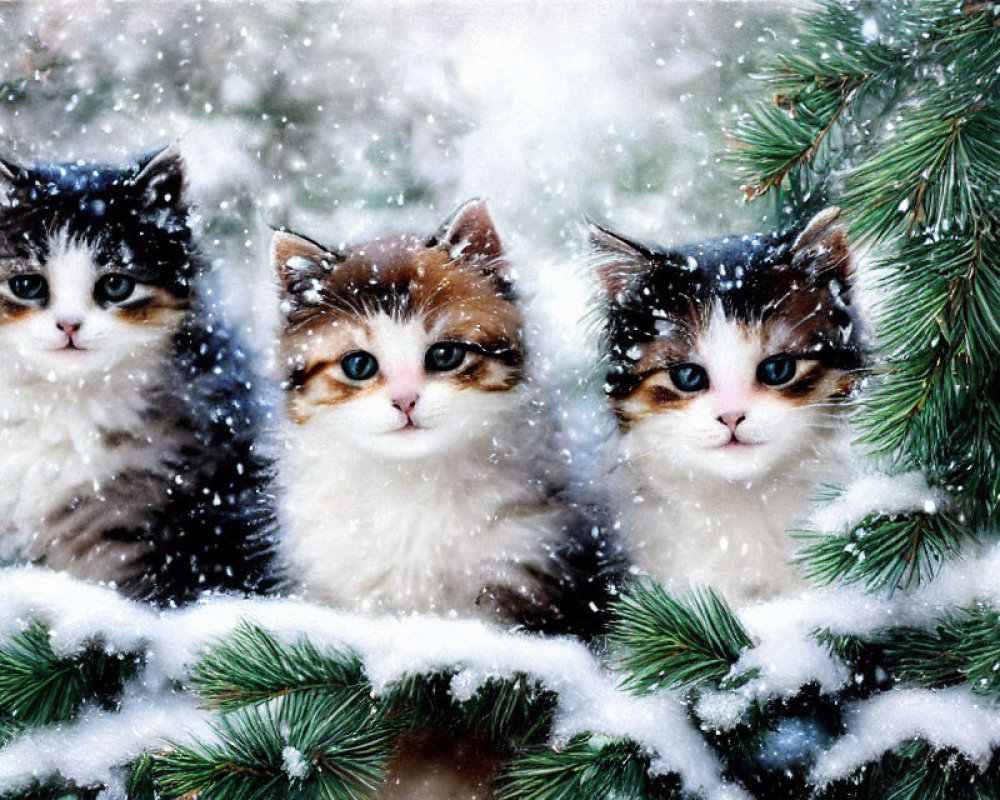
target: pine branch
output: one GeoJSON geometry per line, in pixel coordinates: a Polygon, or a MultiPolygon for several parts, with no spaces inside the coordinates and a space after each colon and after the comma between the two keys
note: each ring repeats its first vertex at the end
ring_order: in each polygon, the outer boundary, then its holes
{"type": "MultiPolygon", "coordinates": [[[[48,634],[42,626],[34,623],[23,632],[14,635],[0,649],[0,712],[10,718],[6,733],[11,734],[22,726],[38,726],[73,720],[85,702],[94,702],[113,709],[126,683],[137,674],[141,661],[139,655],[108,652],[100,645],[90,645],[79,656],[59,657],[52,650],[48,634]]],[[[0,740],[5,733],[0,730],[0,740]]]]}
{"type": "Polygon", "coordinates": [[[912,589],[929,581],[946,562],[957,556],[974,537],[961,515],[942,510],[936,513],[918,513],[896,516],[871,515],[845,535],[826,535],[807,531],[795,533],[796,537],[806,542],[798,557],[808,579],[822,585],[840,581],[863,584],[869,590],[886,589],[889,593],[912,589]]]}
{"type": "MultiPolygon", "coordinates": [[[[923,154],[941,132],[920,124],[929,120],[945,127],[945,139],[994,92],[999,64],[993,9],[983,6],[955,15],[951,3],[927,1],[898,3],[879,18],[874,9],[836,2],[824,2],[821,11],[808,17],[794,54],[777,57],[761,77],[769,83],[774,98],[771,105],[758,104],[739,120],[731,144],[730,158],[743,180],[743,191],[749,199],[774,189],[794,188],[798,204],[829,177],[817,163],[822,147],[836,126],[845,130],[840,162],[878,146],[869,143],[884,120],[886,107],[901,104],[896,86],[918,84],[933,97],[900,132],[897,148],[912,156],[923,154]],[[864,28],[872,23],[883,35],[869,41],[864,28]],[[941,77],[958,70],[969,80],[953,81],[941,77]],[[880,97],[877,103],[864,102],[874,95],[880,97]]],[[[875,158],[894,164],[885,150],[875,158]]],[[[892,213],[905,198],[898,196],[896,204],[883,210],[892,213]]],[[[868,209],[870,205],[858,203],[857,208],[868,209]]],[[[881,188],[876,180],[870,188],[881,188]]]]}
{"type": "Polygon", "coordinates": [[[191,684],[207,702],[210,707],[230,711],[245,705],[262,702],[296,692],[313,691],[355,693],[358,689],[370,690],[360,661],[355,654],[347,652],[323,653],[303,638],[291,645],[284,644],[271,633],[255,625],[244,623],[204,656],[192,670],[191,684]]]}
{"type": "Polygon", "coordinates": [[[98,786],[78,786],[72,783],[56,779],[48,782],[39,783],[4,794],[0,794],[0,800],[96,800],[101,794],[104,787],[98,786]]]}
{"type": "Polygon", "coordinates": [[[996,469],[1000,444],[1000,396],[990,390],[1000,381],[994,355],[1000,345],[1000,219],[985,211],[980,228],[966,236],[957,235],[929,240],[908,239],[901,244],[895,268],[888,270],[882,287],[890,294],[881,327],[887,353],[886,380],[876,383],[867,402],[863,421],[866,440],[883,454],[906,453],[905,467],[921,467],[950,492],[972,498],[970,526],[988,524],[995,513],[1000,482],[996,469]]]}
{"type": "Polygon", "coordinates": [[[838,655],[852,665],[864,660],[876,661],[885,674],[885,682],[931,688],[942,688],[966,683],[974,693],[1000,699],[1000,617],[996,610],[983,606],[970,609],[959,609],[927,627],[904,627],[890,629],[868,637],[834,637],[827,633],[818,635],[819,640],[827,642],[838,655]]]}
{"type": "Polygon", "coordinates": [[[625,672],[623,687],[636,692],[648,692],[660,687],[679,688],[710,684],[718,685],[727,678],[742,652],[753,644],[741,623],[726,603],[712,589],[694,590],[681,600],[674,599],[659,584],[643,581],[633,586],[613,605],[609,641],[615,668],[625,672]]]}
{"type": "Polygon", "coordinates": [[[565,747],[555,751],[542,749],[524,755],[512,762],[498,781],[497,789],[500,800],[593,800],[597,798],[614,798],[618,800],[675,800],[685,796],[676,777],[668,776],[654,781],[649,777],[650,756],[632,741],[609,741],[585,735],[573,738],[565,747]]]}
{"type": "Polygon", "coordinates": [[[126,792],[127,800],[156,800],[157,796],[154,779],[154,757],[149,753],[143,753],[127,767],[126,792]]]}
{"type": "Polygon", "coordinates": [[[0,749],[24,730],[24,726],[13,719],[8,717],[0,717],[0,749]]]}
{"type": "Polygon", "coordinates": [[[491,679],[478,689],[472,698],[459,704],[460,716],[465,728],[480,732],[496,746],[519,748],[545,741],[552,727],[558,698],[555,693],[545,688],[543,684],[526,676],[521,676],[511,680],[491,679]]]}
{"type": "Polygon", "coordinates": [[[848,777],[828,785],[816,795],[817,800],[944,800],[994,800],[997,796],[997,770],[994,764],[984,771],[956,751],[948,748],[938,750],[925,741],[915,740],[902,745],[875,762],[864,766],[848,777]]]}
{"type": "Polygon", "coordinates": [[[469,732],[485,737],[494,746],[504,750],[517,749],[544,741],[551,730],[558,698],[540,682],[522,674],[511,679],[490,678],[467,699],[457,700],[452,691],[455,670],[424,675],[410,675],[390,688],[382,702],[387,714],[404,721],[408,729],[444,728],[458,733],[469,732]]]}
{"type": "Polygon", "coordinates": [[[381,782],[391,750],[390,742],[397,729],[380,715],[365,691],[351,693],[321,694],[312,692],[288,694],[264,704],[243,707],[222,716],[215,729],[217,744],[172,745],[170,750],[154,754],[153,777],[159,796],[166,798],[206,797],[215,800],[304,800],[321,796],[329,800],[362,800],[381,782]]]}
{"type": "Polygon", "coordinates": [[[895,142],[855,170],[848,178],[843,205],[852,212],[852,231],[858,239],[885,239],[898,232],[902,220],[910,232],[929,231],[938,234],[970,227],[988,210],[988,197],[978,191],[977,187],[994,185],[1000,174],[1000,147],[997,142],[1000,126],[997,102],[980,99],[947,115],[941,109],[951,104],[949,97],[933,97],[917,109],[909,111],[900,123],[895,142]]]}
{"type": "MultiPolygon", "coordinates": [[[[760,76],[768,84],[773,97],[772,104],[757,103],[739,120],[731,141],[730,159],[741,178],[741,187],[748,199],[760,196],[771,190],[801,184],[800,197],[820,179],[818,162],[822,147],[838,124],[866,97],[870,88],[891,86],[906,66],[903,49],[865,40],[862,14],[842,3],[828,2],[807,20],[793,54],[777,56],[774,63],[760,76]]],[[[903,30],[909,24],[910,4],[903,3],[894,20],[898,29],[903,30]]],[[[894,37],[895,42],[905,42],[905,37],[894,37]]]]}

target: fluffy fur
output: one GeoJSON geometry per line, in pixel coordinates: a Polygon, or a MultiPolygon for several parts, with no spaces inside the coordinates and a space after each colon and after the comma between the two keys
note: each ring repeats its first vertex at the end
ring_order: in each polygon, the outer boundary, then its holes
{"type": "Polygon", "coordinates": [[[280,342],[288,392],[284,451],[281,460],[286,528],[282,541],[283,555],[307,596],[332,605],[368,612],[480,615],[505,622],[523,617],[524,609],[544,607],[559,533],[558,513],[541,482],[530,477],[532,445],[524,392],[522,324],[500,242],[485,207],[475,200],[465,205],[431,238],[404,236],[379,239],[336,252],[294,234],[279,231],[274,238],[273,259],[280,284],[286,323],[280,342]],[[351,378],[347,361],[360,352],[377,360],[377,368],[364,378],[351,378]],[[457,361],[433,367],[430,359],[438,346],[457,361]]]}
{"type": "Polygon", "coordinates": [[[0,384],[0,559],[38,563],[88,579],[114,583],[129,596],[178,603],[209,589],[245,590],[269,585],[267,546],[274,515],[268,487],[270,466],[257,455],[254,440],[261,416],[245,359],[229,330],[196,302],[194,283],[201,269],[183,198],[184,169],[177,153],[167,150],[124,169],[91,164],[43,164],[29,169],[4,161],[0,170],[7,196],[0,210],[0,350],[5,362],[0,384]]]}
{"type": "Polygon", "coordinates": [[[598,259],[598,274],[606,296],[606,355],[611,363],[605,388],[621,429],[619,458],[633,495],[627,509],[630,556],[641,571],[672,585],[711,584],[737,603],[789,591],[801,585],[790,562],[793,541],[785,532],[808,514],[816,483],[839,479],[847,461],[843,410],[863,362],[859,327],[852,296],[853,279],[848,246],[835,209],[827,209],[796,233],[725,238],[674,250],[645,245],[594,225],[592,239],[598,259]]]}

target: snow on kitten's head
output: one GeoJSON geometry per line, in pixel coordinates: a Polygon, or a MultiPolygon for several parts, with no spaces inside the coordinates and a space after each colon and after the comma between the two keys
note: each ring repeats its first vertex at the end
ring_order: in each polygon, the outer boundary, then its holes
{"type": "Polygon", "coordinates": [[[610,362],[605,388],[625,434],[627,458],[654,474],[705,475],[731,480],[753,480],[814,455],[816,445],[828,434],[838,406],[850,394],[863,361],[859,327],[852,301],[852,272],[846,234],[837,223],[838,209],[828,209],[815,216],[800,233],[725,238],[672,250],[638,243],[597,225],[592,228],[598,275],[606,297],[606,355],[610,362]]]}
{"type": "Polygon", "coordinates": [[[57,387],[71,382],[74,387],[126,368],[140,370],[151,357],[167,350],[189,302],[194,263],[186,206],[182,203],[183,167],[178,154],[169,148],[126,169],[83,163],[40,165],[28,168],[0,160],[0,179],[7,195],[0,209],[0,350],[7,362],[5,372],[13,382],[43,379],[57,387]]]}
{"type": "Polygon", "coordinates": [[[377,239],[336,253],[296,234],[278,231],[273,239],[272,260],[280,282],[285,323],[280,342],[288,390],[288,415],[293,422],[314,432],[318,440],[343,445],[366,455],[408,459],[447,453],[473,441],[488,441],[497,428],[497,417],[519,407],[513,391],[522,379],[523,350],[521,324],[499,238],[483,203],[473,200],[457,210],[432,237],[399,236],[377,239]]]}

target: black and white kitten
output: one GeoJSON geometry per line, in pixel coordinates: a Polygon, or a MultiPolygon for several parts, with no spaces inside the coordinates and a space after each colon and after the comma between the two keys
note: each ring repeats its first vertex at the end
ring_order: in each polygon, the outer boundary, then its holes
{"type": "Polygon", "coordinates": [[[30,168],[2,160],[0,174],[6,196],[0,210],[0,387],[0,560],[41,564],[88,579],[113,583],[128,596],[163,602],[183,602],[206,590],[259,590],[273,583],[268,553],[274,517],[269,465],[254,442],[263,416],[246,359],[231,331],[196,299],[196,283],[202,269],[183,196],[184,172],[179,154],[169,149],[124,168],[85,163],[40,164],[30,168]]]}
{"type": "Polygon", "coordinates": [[[711,584],[736,603],[776,595],[802,585],[790,562],[794,547],[786,531],[808,516],[816,484],[841,479],[847,466],[846,401],[856,383],[863,359],[850,250],[835,208],[814,216],[804,229],[785,234],[731,237],[675,249],[646,245],[595,225],[591,232],[605,298],[605,354],[610,362],[605,388],[621,429],[619,461],[634,495],[625,502],[630,554],[639,570],[671,585],[711,584]]]}

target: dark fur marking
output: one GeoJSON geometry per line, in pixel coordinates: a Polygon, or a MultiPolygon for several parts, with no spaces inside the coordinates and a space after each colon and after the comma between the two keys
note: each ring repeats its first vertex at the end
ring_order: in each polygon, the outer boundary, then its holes
{"type": "Polygon", "coordinates": [[[649,397],[656,403],[662,405],[674,405],[685,402],[686,398],[677,392],[657,383],[648,390],[649,397]]]}
{"type": "Polygon", "coordinates": [[[793,381],[790,385],[775,389],[783,394],[793,397],[803,397],[809,395],[815,388],[826,372],[826,368],[820,364],[814,365],[802,375],[793,381]]]}

